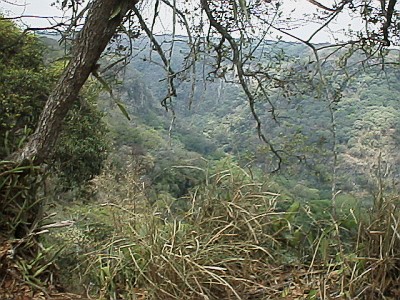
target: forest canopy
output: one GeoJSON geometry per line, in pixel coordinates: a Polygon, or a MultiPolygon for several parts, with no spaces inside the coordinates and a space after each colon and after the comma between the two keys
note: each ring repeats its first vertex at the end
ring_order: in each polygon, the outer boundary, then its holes
{"type": "MultiPolygon", "coordinates": [[[[11,299],[71,297],[83,298],[60,293],[64,289],[91,298],[114,299],[397,299],[399,291],[399,171],[399,131],[398,6],[395,0],[370,2],[345,0],[329,5],[321,1],[264,1],[248,0],[198,1],[66,0],[53,3],[64,18],[5,14],[0,17],[0,298],[11,299]],[[24,24],[28,19],[45,19],[48,25],[40,28],[24,24]]],[[[13,5],[10,1],[0,0],[0,5],[13,5]]]]}

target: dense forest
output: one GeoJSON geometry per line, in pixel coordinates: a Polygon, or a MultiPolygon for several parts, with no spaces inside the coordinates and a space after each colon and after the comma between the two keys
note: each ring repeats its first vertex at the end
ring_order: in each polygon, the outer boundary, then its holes
{"type": "MultiPolygon", "coordinates": [[[[397,150],[400,145],[400,70],[397,63],[399,52],[395,47],[376,52],[360,48],[319,44],[324,58],[321,64],[307,43],[265,39],[250,53],[262,77],[250,77],[243,85],[235,79],[241,74],[218,55],[225,50],[223,42],[213,48],[219,54],[214,57],[206,46],[197,53],[195,65],[187,65],[187,59],[193,55],[186,36],[154,35],[149,39],[138,33],[132,41],[115,35],[66,115],[49,156],[43,161],[13,162],[25,146],[31,144],[47,108],[46,100],[53,95],[68,65],[72,42],[60,35],[46,31],[27,33],[11,20],[0,19],[0,299],[354,299],[400,299],[400,216],[399,211],[400,155],[397,150]],[[132,50],[118,65],[120,51],[132,50]],[[160,52],[169,53],[168,68],[163,67],[165,57],[160,52]],[[100,74],[96,70],[106,66],[106,70],[100,74]],[[183,70],[171,76],[170,70],[183,70]],[[247,88],[257,97],[250,98],[247,88]]],[[[113,11],[110,21],[120,12],[113,11]]]]}

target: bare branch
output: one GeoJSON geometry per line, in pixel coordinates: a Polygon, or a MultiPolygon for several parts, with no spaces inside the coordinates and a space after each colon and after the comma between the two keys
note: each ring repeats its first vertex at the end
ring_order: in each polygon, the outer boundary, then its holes
{"type": "Polygon", "coordinates": [[[22,4],[15,3],[8,0],[1,0],[0,2],[4,2],[10,5],[15,6],[22,7],[26,7],[27,4],[26,3],[22,4]]]}
{"type": "Polygon", "coordinates": [[[167,72],[167,77],[169,89],[166,97],[161,102],[164,107],[168,110],[167,102],[166,101],[172,97],[176,97],[176,91],[174,83],[174,78],[176,77],[176,73],[172,69],[168,60],[166,57],[164,52],[161,46],[158,42],[154,36],[152,31],[148,27],[138,9],[134,6],[133,11],[138,18],[140,24],[142,28],[152,43],[154,48],[157,52],[162,60],[164,65],[167,72]]]}
{"type": "Polygon", "coordinates": [[[227,40],[230,45],[233,54],[232,61],[236,68],[239,81],[248,99],[249,104],[252,115],[256,122],[257,126],[257,132],[260,139],[266,144],[267,144],[271,151],[275,156],[278,159],[277,166],[273,171],[274,172],[280,171],[282,162],[282,158],[279,152],[283,152],[282,151],[275,149],[274,145],[268,140],[262,131],[262,124],[260,119],[255,109],[255,97],[251,92],[249,87],[245,79],[245,73],[243,69],[243,65],[240,59],[240,51],[238,46],[235,40],[223,26],[217,22],[212,13],[207,0],[201,0],[202,7],[204,10],[210,22],[210,26],[214,28],[223,38],[227,40]]]}
{"type": "Polygon", "coordinates": [[[338,10],[336,9],[330,8],[314,0],[307,0],[307,1],[316,6],[322,9],[332,12],[336,12],[338,10]]]}

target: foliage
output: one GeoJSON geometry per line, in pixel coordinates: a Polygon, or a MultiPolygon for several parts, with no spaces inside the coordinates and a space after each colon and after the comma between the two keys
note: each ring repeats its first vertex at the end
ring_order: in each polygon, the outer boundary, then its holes
{"type": "Polygon", "coordinates": [[[36,193],[40,186],[41,177],[39,168],[32,166],[19,166],[12,162],[6,161],[0,161],[0,203],[1,207],[0,214],[0,227],[3,238],[13,237],[18,238],[23,238],[35,228],[30,228],[40,216],[40,200],[36,199],[36,193]]]}
{"type": "MultiPolygon", "coordinates": [[[[0,147],[0,157],[5,157],[22,146],[25,140],[32,132],[36,125],[44,104],[57,76],[62,70],[63,66],[55,62],[45,66],[44,55],[48,50],[34,35],[22,33],[12,22],[0,19],[0,38],[3,42],[0,50],[0,77],[0,95],[1,107],[0,120],[1,124],[0,135],[1,142],[0,147]]],[[[98,92],[93,84],[83,92],[80,100],[70,112],[66,119],[61,138],[56,147],[53,157],[59,173],[63,180],[63,189],[81,185],[100,172],[103,161],[107,154],[106,128],[102,120],[102,114],[98,112],[95,103],[98,92]]]]}
{"type": "MultiPolygon", "coordinates": [[[[390,44],[389,35],[397,31],[390,23],[393,11],[382,2],[381,9],[364,3],[361,15],[370,26],[356,34],[361,41],[338,46],[323,45],[317,49],[308,39],[306,43],[314,54],[295,43],[268,42],[254,39],[267,34],[263,28],[270,28],[282,4],[278,2],[267,15],[273,20],[258,18],[271,1],[257,1],[247,7],[246,0],[220,2],[200,1],[210,23],[207,40],[201,25],[193,31],[205,44],[188,49],[172,40],[168,60],[162,53],[169,37],[160,37],[162,47],[153,36],[151,45],[163,58],[155,61],[166,68],[137,64],[126,72],[135,80],[129,80],[114,94],[126,100],[131,121],[120,121],[113,108],[108,109],[111,135],[115,142],[110,167],[97,178],[106,154],[105,128],[89,94],[84,94],[69,115],[55,155],[55,164],[61,172],[63,188],[74,188],[91,178],[90,188],[78,204],[65,213],[76,221],[73,226],[49,237],[48,242],[65,245],[64,255],[59,261],[70,274],[73,270],[85,277],[83,284],[94,284],[94,292],[101,298],[137,298],[138,294],[154,299],[191,299],[218,298],[237,299],[302,297],[309,299],[322,298],[395,297],[399,279],[399,231],[398,198],[385,198],[386,191],[394,191],[398,180],[398,99],[394,96],[398,90],[396,69],[385,68],[389,88],[383,88],[379,69],[374,67],[376,48],[384,58],[394,58],[393,52],[380,51],[390,44]],[[286,266],[294,263],[300,265],[291,280],[297,284],[295,289],[280,284],[275,272],[279,264],[286,266]],[[374,196],[372,214],[366,214],[365,191],[374,196]],[[261,22],[260,30],[247,31],[251,16],[261,22]],[[261,174],[275,169],[279,159],[280,177],[267,177],[261,174]],[[371,62],[371,67],[362,74],[353,66],[371,62]],[[170,115],[155,107],[159,101],[174,112],[170,115]],[[180,68],[177,57],[185,61],[181,72],[174,73],[171,68],[180,68]],[[179,78],[183,80],[177,95],[173,80],[179,78]],[[192,111],[173,106],[189,102],[192,111]],[[213,81],[206,90],[197,88],[207,80],[213,81]],[[261,141],[253,134],[254,118],[261,141]],[[200,156],[215,158],[215,162],[203,161],[200,156]],[[212,50],[216,50],[206,59],[199,58],[212,50]],[[161,84],[153,84],[157,77],[165,81],[161,84]],[[238,91],[238,80],[245,92],[238,91]],[[378,26],[384,35],[379,39],[378,26]],[[204,68],[195,68],[200,61],[204,68]],[[140,68],[149,74],[140,74],[140,68]]],[[[42,98],[30,103],[47,84],[39,87],[42,58],[37,44],[32,51],[12,35],[6,40],[14,40],[13,47],[2,47],[1,68],[13,67],[1,75],[4,83],[17,78],[16,85],[4,85],[1,139],[5,141],[0,158],[17,149],[34,126],[42,104],[42,98]],[[24,61],[28,53],[33,63],[35,74],[30,74],[31,66],[24,61]],[[15,93],[27,83],[27,95],[15,93]]],[[[4,162],[0,204],[5,204],[3,229],[20,237],[30,236],[38,201],[35,197],[39,175],[4,162]]],[[[20,265],[28,281],[44,270],[37,264],[43,258],[40,254],[20,265]]],[[[120,15],[121,5],[112,12],[109,22],[120,15]]],[[[342,6],[357,5],[356,1],[344,1],[342,6]]]]}
{"type": "MultiPolygon", "coordinates": [[[[385,180],[391,187],[396,180],[398,156],[396,151],[399,103],[396,97],[398,89],[396,68],[387,65],[384,72],[374,66],[360,70],[351,75],[347,69],[336,69],[335,61],[347,53],[347,49],[338,49],[324,69],[332,88],[339,98],[335,104],[335,136],[338,153],[336,181],[338,189],[352,193],[369,201],[368,196],[363,192],[370,187],[375,188],[371,175],[377,170],[369,166],[374,165],[381,151],[384,163],[389,167],[385,180]]],[[[331,117],[327,100],[323,92],[323,85],[315,75],[305,81],[303,74],[309,74],[313,65],[307,51],[297,43],[278,42],[264,45],[265,63],[272,65],[278,52],[283,52],[282,64],[287,64],[299,72],[288,78],[282,77],[292,85],[286,96],[283,91],[273,89],[257,102],[257,110],[265,131],[272,144],[276,146],[283,159],[281,175],[288,176],[306,186],[312,187],[320,191],[322,198],[330,198],[331,183],[333,179],[333,137],[331,117]],[[306,53],[296,59],[291,53],[306,53]],[[272,106],[276,116],[271,115],[272,106]]],[[[267,172],[273,169],[274,155],[269,147],[258,139],[254,129],[254,120],[250,117],[245,97],[237,85],[214,77],[211,82],[201,81],[192,92],[191,82],[184,81],[180,83],[177,97],[174,99],[175,125],[172,129],[172,135],[183,143],[185,148],[218,159],[225,154],[235,155],[242,165],[250,165],[263,168],[267,172]],[[193,93],[191,108],[188,110],[188,97],[193,93]]],[[[145,85],[154,77],[163,78],[162,70],[154,66],[149,67],[147,62],[137,59],[134,64],[136,79],[141,85],[136,90],[141,91],[146,90],[145,96],[127,97],[125,101],[129,103],[137,98],[147,99],[149,104],[147,108],[157,115],[158,124],[168,124],[171,115],[164,115],[155,108],[158,99],[155,95],[161,95],[165,85],[145,85]],[[150,67],[151,74],[147,72],[150,67]]],[[[175,52],[174,60],[180,61],[188,50],[180,42],[175,45],[181,52],[175,52]]],[[[363,60],[363,54],[357,52],[353,57],[355,61],[363,60]]],[[[133,89],[137,85],[129,83],[124,89],[133,89]]],[[[278,68],[271,67],[269,71],[281,74],[278,68]]],[[[142,112],[147,109],[134,106],[142,112]]],[[[128,69],[134,68],[129,64],[128,69]]],[[[200,73],[195,76],[201,77],[200,73]]]]}
{"type": "Polygon", "coordinates": [[[398,297],[399,284],[400,280],[400,261],[399,257],[400,253],[399,249],[400,245],[400,222],[400,214],[398,209],[399,201],[398,196],[390,196],[377,199],[375,199],[374,207],[370,215],[370,220],[362,225],[361,238],[362,242],[357,249],[358,257],[366,257],[369,259],[362,259],[354,261],[354,267],[356,271],[352,276],[351,288],[355,291],[365,290],[365,299],[372,299],[388,297],[398,297]]]}
{"type": "Polygon", "coordinates": [[[55,167],[60,177],[59,188],[66,189],[70,189],[81,186],[88,181],[100,173],[104,162],[108,154],[109,145],[109,141],[107,137],[107,127],[103,120],[103,114],[98,111],[95,103],[98,93],[95,86],[87,87],[85,92],[75,106],[69,113],[62,129],[62,132],[56,145],[54,153],[55,167]]]}
{"type": "MultiPolygon", "coordinates": [[[[53,233],[49,242],[65,245],[64,254],[57,259],[63,270],[74,267],[74,272],[69,271],[61,274],[69,277],[74,274],[83,278],[82,284],[92,284],[91,292],[104,299],[109,298],[181,299],[226,298],[249,299],[253,297],[269,297],[273,299],[298,295],[306,297],[328,293],[332,296],[355,297],[365,289],[373,293],[372,299],[377,299],[379,292],[389,296],[396,287],[397,251],[394,247],[398,241],[397,215],[395,211],[390,212],[384,224],[376,221],[383,216],[374,214],[369,219],[351,196],[338,196],[336,211],[337,217],[333,218],[331,200],[289,201],[282,203],[282,196],[272,192],[270,187],[276,185],[268,180],[260,181],[256,172],[247,172],[227,158],[209,169],[203,169],[206,179],[185,197],[178,199],[163,196],[151,206],[147,198],[148,188],[139,174],[108,169],[91,183],[96,203],[71,206],[63,216],[77,220],[75,224],[59,233],[53,233]],[[290,290],[286,289],[285,276],[288,272],[299,280],[290,290]],[[384,244],[377,243],[375,235],[389,232],[384,244]],[[377,276],[373,269],[390,267],[390,272],[377,276]],[[326,290],[320,290],[320,279],[329,284],[326,290]],[[386,253],[385,258],[373,259],[378,253],[386,253]],[[282,282],[282,287],[276,281],[278,276],[282,282]],[[293,264],[299,265],[296,269],[291,269],[293,264]],[[392,226],[389,231],[383,227],[392,226]],[[283,264],[286,271],[280,271],[283,264]]],[[[395,202],[389,202],[381,207],[381,213],[388,212],[395,202]]]]}
{"type": "Polygon", "coordinates": [[[50,70],[43,63],[44,48],[32,34],[22,33],[12,22],[0,18],[0,126],[0,158],[4,158],[18,148],[27,136],[31,133],[35,126],[50,89],[52,80],[52,76],[50,70]]]}
{"type": "MultiPolygon", "coordinates": [[[[256,183],[238,168],[234,172],[223,170],[216,174],[210,174],[206,184],[199,187],[187,200],[186,210],[176,215],[171,208],[174,204],[149,207],[140,184],[140,179],[128,173],[118,179],[120,188],[127,189],[120,194],[118,187],[104,186],[111,184],[108,171],[94,183],[100,201],[106,200],[103,220],[114,228],[110,237],[98,245],[89,238],[84,244],[93,250],[88,256],[88,261],[83,265],[87,267],[86,273],[95,284],[94,288],[100,293],[100,297],[126,297],[133,300],[138,291],[145,289],[152,299],[168,299],[172,297],[183,299],[194,299],[201,295],[212,297],[224,297],[231,294],[238,296],[257,286],[258,293],[262,294],[267,288],[251,279],[256,269],[264,269],[267,263],[272,260],[270,253],[277,245],[273,235],[271,224],[276,217],[273,212],[276,198],[275,194],[264,191],[264,186],[256,183]]],[[[85,216],[92,221],[93,217],[85,216]]]]}
{"type": "MultiPolygon", "coordinates": [[[[44,184],[48,175],[43,169],[37,166],[32,166],[27,162],[20,166],[14,162],[4,160],[10,153],[18,150],[24,143],[35,127],[55,78],[61,68],[55,63],[50,66],[44,64],[44,55],[47,49],[38,40],[35,36],[22,32],[13,23],[0,18],[0,38],[1,42],[0,53],[0,140],[0,209],[0,239],[2,248],[4,241],[10,241],[10,255],[0,257],[2,267],[9,265],[22,281],[29,285],[32,289],[41,291],[49,278],[52,261],[57,253],[53,246],[45,249],[39,247],[38,238],[40,224],[45,218],[43,207],[48,191],[48,185],[44,184]],[[9,262],[10,259],[17,262],[9,262]]],[[[102,116],[94,105],[95,96],[92,92],[91,99],[86,95],[73,111],[67,120],[63,140],[58,144],[56,153],[53,158],[59,168],[57,172],[68,176],[68,183],[72,182],[81,184],[89,179],[100,170],[103,161],[105,157],[105,127],[101,120],[102,116]],[[82,145],[82,140],[91,138],[86,141],[86,150],[82,145]],[[85,106],[81,104],[86,100],[90,102],[85,106]],[[84,153],[86,161],[81,161],[84,153]]],[[[2,284],[7,281],[10,275],[7,270],[1,280],[2,284]]]]}

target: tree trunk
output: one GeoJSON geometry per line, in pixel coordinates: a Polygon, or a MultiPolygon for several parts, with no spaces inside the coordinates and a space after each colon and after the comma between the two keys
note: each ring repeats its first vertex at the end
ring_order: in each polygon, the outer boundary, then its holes
{"type": "Polygon", "coordinates": [[[86,22],[77,39],[73,45],[71,53],[71,59],[53,91],[50,95],[41,115],[36,129],[22,149],[11,155],[10,159],[16,162],[21,163],[27,161],[35,164],[39,164],[46,160],[50,155],[59,135],[62,123],[67,113],[72,106],[85,82],[95,66],[102,53],[126,14],[136,3],[137,0],[94,0],[88,14],[86,22]]]}

